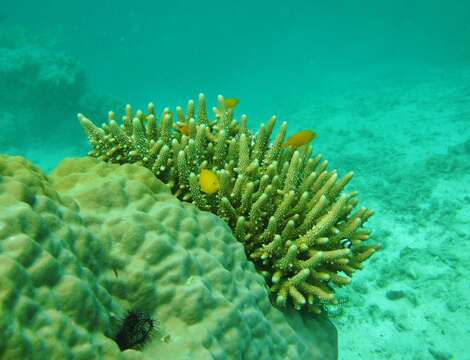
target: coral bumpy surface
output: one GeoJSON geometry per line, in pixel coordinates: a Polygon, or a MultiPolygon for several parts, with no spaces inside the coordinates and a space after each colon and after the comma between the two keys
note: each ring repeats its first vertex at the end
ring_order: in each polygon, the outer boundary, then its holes
{"type": "Polygon", "coordinates": [[[248,128],[246,115],[242,115],[238,122],[234,117],[234,107],[226,107],[223,96],[218,96],[218,107],[213,108],[214,120],[208,118],[204,95],[200,93],[197,114],[194,102],[189,100],[186,113],[178,106],[175,117],[167,107],[157,119],[154,105],[149,103],[146,115],[143,111],[132,112],[131,106],[127,105],[122,125],[118,125],[113,112],[109,112],[108,123],[99,128],[83,115],[77,115],[94,149],[88,154],[108,162],[124,164],[138,162],[151,170],[179,199],[193,203],[201,209],[213,212],[228,223],[236,237],[243,245],[248,256],[265,279],[276,304],[283,306],[291,302],[296,309],[305,308],[318,314],[325,304],[335,304],[334,287],[349,284],[351,275],[379,248],[379,244],[367,244],[370,231],[361,227],[374,212],[365,208],[353,209],[357,206],[356,192],[342,192],[352,177],[352,171],[339,179],[335,170],[327,171],[328,162],[319,155],[312,158],[312,147],[308,145],[283,147],[288,125],[284,121],[272,142],[270,140],[276,120],[274,116],[254,134],[248,128]],[[209,195],[202,192],[198,180],[201,169],[209,169],[217,175],[220,187],[216,193],[209,195]]]}

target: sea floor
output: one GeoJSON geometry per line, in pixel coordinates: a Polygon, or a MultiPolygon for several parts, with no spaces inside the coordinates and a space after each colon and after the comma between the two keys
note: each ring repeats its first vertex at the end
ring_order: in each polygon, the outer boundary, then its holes
{"type": "Polygon", "coordinates": [[[364,269],[353,276],[352,285],[338,290],[338,295],[347,302],[340,307],[331,309],[332,320],[338,328],[340,360],[371,359],[436,359],[469,359],[468,342],[470,335],[470,282],[468,278],[470,263],[470,68],[453,70],[433,68],[420,80],[400,81],[392,77],[362,86],[360,81],[348,90],[340,83],[322,96],[313,95],[310,104],[293,116],[301,127],[311,127],[314,121],[314,130],[319,133],[316,152],[322,153],[341,174],[353,169],[355,174],[350,186],[359,191],[360,205],[373,209],[376,213],[367,226],[374,230],[373,238],[382,244],[382,249],[365,264],[364,269]]]}

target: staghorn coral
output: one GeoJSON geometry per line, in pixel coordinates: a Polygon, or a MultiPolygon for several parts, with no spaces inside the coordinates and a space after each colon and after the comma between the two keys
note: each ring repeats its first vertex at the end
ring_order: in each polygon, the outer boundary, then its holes
{"type": "Polygon", "coordinates": [[[204,95],[200,93],[197,115],[194,101],[189,101],[186,112],[177,106],[175,119],[169,108],[165,108],[157,121],[154,104],[150,102],[146,114],[139,110],[133,114],[131,106],[127,105],[121,126],[117,124],[113,111],[108,114],[109,122],[99,129],[81,113],[78,118],[86,133],[93,148],[89,155],[110,162],[123,164],[138,162],[152,171],[154,175],[164,182],[179,199],[193,203],[201,209],[213,212],[227,222],[260,273],[264,275],[276,303],[283,306],[290,301],[296,309],[304,308],[319,313],[325,302],[336,304],[333,284],[340,286],[350,283],[350,277],[380,246],[366,243],[371,231],[361,227],[374,212],[365,208],[353,209],[357,206],[356,192],[342,192],[352,177],[352,171],[340,179],[335,171],[327,171],[328,161],[322,161],[320,154],[312,158],[312,146],[282,148],[288,125],[284,121],[272,142],[270,140],[276,120],[274,116],[254,134],[248,130],[246,114],[237,121],[234,117],[234,108],[225,106],[224,97],[218,96],[218,107],[213,108],[214,120],[209,119],[204,95]],[[202,194],[198,184],[198,175],[203,168],[213,170],[218,176],[221,189],[214,195],[202,194]],[[176,131],[184,127],[186,131],[176,131]]]}

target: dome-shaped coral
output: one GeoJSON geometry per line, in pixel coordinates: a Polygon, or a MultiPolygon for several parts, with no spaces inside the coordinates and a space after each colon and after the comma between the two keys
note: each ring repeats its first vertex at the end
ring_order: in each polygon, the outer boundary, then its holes
{"type": "Polygon", "coordinates": [[[0,156],[0,349],[0,359],[42,359],[46,358],[103,359],[214,359],[218,358],[249,359],[336,359],[336,330],[325,318],[315,318],[287,310],[282,312],[271,306],[263,280],[245,256],[242,245],[235,240],[225,223],[210,213],[201,211],[191,204],[179,202],[150,171],[136,164],[120,166],[89,158],[64,160],[49,178],[21,157],[0,156]],[[128,349],[121,353],[115,340],[128,308],[144,312],[159,322],[159,329],[140,350],[128,349]]]}

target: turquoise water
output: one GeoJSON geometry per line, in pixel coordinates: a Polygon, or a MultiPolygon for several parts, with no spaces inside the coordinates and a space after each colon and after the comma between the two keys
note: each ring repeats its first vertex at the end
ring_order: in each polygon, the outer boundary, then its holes
{"type": "Polygon", "coordinates": [[[105,121],[107,112],[112,109],[121,114],[126,103],[142,108],[152,100],[159,111],[166,106],[173,108],[204,92],[210,106],[215,106],[217,94],[241,99],[236,114],[246,113],[253,130],[274,114],[289,124],[289,133],[306,128],[316,131],[315,152],[322,153],[339,172],[355,171],[351,186],[359,191],[360,202],[377,213],[368,224],[384,247],[353,278],[352,285],[341,290],[348,301],[331,316],[339,334],[339,359],[470,359],[466,350],[470,309],[468,305],[470,254],[470,2],[466,1],[332,1],[257,1],[222,2],[100,1],[6,1],[0,9],[0,153],[23,155],[48,172],[64,157],[84,155],[89,148],[75,115],[80,111],[99,124],[105,121]]]}

